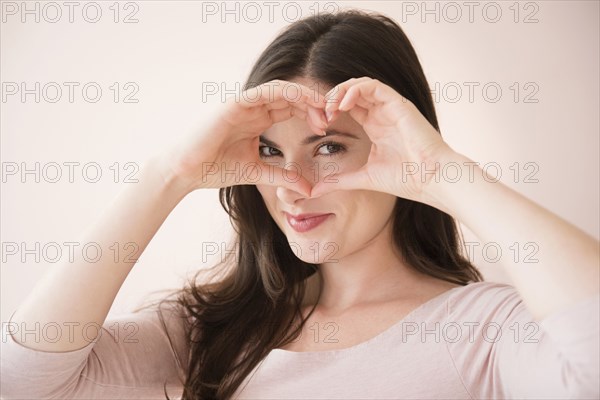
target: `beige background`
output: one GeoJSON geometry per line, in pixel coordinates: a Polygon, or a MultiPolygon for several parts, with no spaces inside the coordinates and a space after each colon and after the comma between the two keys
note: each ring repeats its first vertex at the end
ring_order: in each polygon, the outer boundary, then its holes
{"type": "MultiPolygon", "coordinates": [[[[258,54],[286,24],[318,10],[352,7],[381,11],[399,21],[416,49],[432,88],[437,88],[437,109],[443,136],[452,147],[480,163],[496,162],[501,168],[503,182],[598,238],[599,234],[599,20],[599,2],[592,1],[485,2],[477,2],[470,17],[465,3],[427,2],[428,15],[420,2],[274,2],[271,18],[266,3],[239,3],[227,2],[232,14],[222,15],[221,3],[148,1],[121,3],[117,23],[112,2],[96,2],[102,13],[97,23],[86,22],[95,18],[95,6],[78,3],[71,24],[66,6],[59,21],[55,10],[38,2],[40,21],[35,23],[35,14],[22,15],[19,2],[4,2],[1,29],[1,80],[4,84],[1,108],[1,152],[3,171],[15,164],[63,165],[61,182],[34,181],[32,176],[6,176],[1,185],[1,243],[25,243],[29,249],[38,243],[77,241],[80,234],[124,185],[125,162],[139,163],[196,127],[220,104],[219,95],[202,100],[202,86],[212,82],[232,90],[245,78],[258,54]],[[18,95],[9,95],[11,82],[33,88],[35,83],[57,82],[63,89],[61,100],[51,103],[55,90],[49,85],[38,104],[30,94],[23,103],[18,95]],[[82,179],[81,165],[92,162],[100,164],[103,175],[98,183],[88,183],[82,179]],[[102,96],[96,104],[83,100],[81,87],[92,81],[102,88],[102,96]],[[79,162],[73,183],[68,182],[66,162],[79,162]],[[68,87],[61,82],[78,82],[72,103],[68,101],[68,87]],[[121,177],[116,184],[110,166],[119,161],[121,177]],[[132,91],[137,86],[136,103],[124,103],[124,96],[132,91]],[[113,82],[118,82],[120,98],[114,103],[113,82]],[[496,103],[490,100],[498,86],[503,92],[496,103]],[[469,85],[464,82],[474,82],[473,101],[469,101],[469,85]],[[137,19],[138,23],[123,23],[124,16],[137,19]],[[509,167],[518,161],[519,177],[509,167]],[[529,173],[538,183],[524,182],[529,173]],[[457,87],[462,90],[462,97],[456,102],[457,87]],[[487,84],[487,99],[481,90],[487,84]],[[527,162],[537,169],[524,168],[527,162]]],[[[131,309],[150,290],[179,287],[186,273],[217,261],[219,256],[207,257],[202,245],[224,245],[231,230],[227,217],[218,203],[216,189],[193,192],[170,215],[124,284],[110,313],[131,309]]],[[[25,262],[3,250],[1,272],[1,318],[3,322],[33,288],[36,282],[55,265],[29,256],[25,262]]],[[[488,280],[509,282],[500,265],[484,261],[480,250],[472,256],[488,280]]],[[[465,228],[466,240],[477,241],[465,228]]],[[[47,169],[50,180],[55,173],[47,169]]],[[[31,10],[36,2],[27,2],[31,10]]]]}

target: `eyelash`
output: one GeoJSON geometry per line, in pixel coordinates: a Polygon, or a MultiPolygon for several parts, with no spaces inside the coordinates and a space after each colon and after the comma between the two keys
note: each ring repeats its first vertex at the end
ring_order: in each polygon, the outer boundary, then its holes
{"type": "MultiPolygon", "coordinates": [[[[345,146],[341,144],[333,142],[324,142],[316,149],[321,149],[322,147],[329,146],[334,146],[338,148],[338,150],[331,154],[319,154],[326,157],[332,157],[338,155],[342,153],[346,150],[345,146]]],[[[264,145],[260,146],[259,147],[259,156],[262,158],[269,158],[278,156],[281,154],[273,155],[266,155],[262,154],[262,149],[265,148],[275,149],[276,148],[270,146],[264,145]]]]}

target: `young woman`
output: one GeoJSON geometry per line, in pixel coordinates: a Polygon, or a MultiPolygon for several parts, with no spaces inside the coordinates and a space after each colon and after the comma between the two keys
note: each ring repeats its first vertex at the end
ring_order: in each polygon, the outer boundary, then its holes
{"type": "Polygon", "coordinates": [[[140,254],[174,207],[190,192],[204,188],[220,188],[220,199],[236,230],[236,248],[209,279],[196,279],[157,306],[105,321],[112,302],[134,263],[123,260],[88,264],[83,260],[55,269],[14,313],[10,322],[18,327],[53,324],[70,327],[69,334],[48,340],[4,332],[2,347],[2,393],[5,398],[162,398],[182,395],[186,399],[303,399],[598,398],[599,291],[598,241],[492,178],[442,140],[429,87],[414,50],[401,28],[392,20],[378,14],[346,11],[303,19],[282,32],[261,55],[247,80],[244,95],[225,104],[220,114],[188,140],[147,162],[138,185],[126,189],[84,239],[109,247],[111,243],[137,242],[140,254]],[[456,219],[467,225],[485,243],[537,243],[539,263],[528,264],[501,259],[515,286],[485,281],[463,254],[456,219]],[[103,325],[98,335],[89,335],[89,326],[103,325]],[[450,166],[459,174],[442,174],[450,166]]]}

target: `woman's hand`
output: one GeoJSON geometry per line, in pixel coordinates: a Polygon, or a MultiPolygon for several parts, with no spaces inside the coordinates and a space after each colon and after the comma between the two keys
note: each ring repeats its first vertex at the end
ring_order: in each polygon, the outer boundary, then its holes
{"type": "Polygon", "coordinates": [[[259,137],[263,132],[274,124],[296,116],[305,120],[316,134],[323,135],[327,124],[324,113],[325,97],[316,91],[300,84],[279,80],[274,80],[245,91],[237,99],[233,97],[228,100],[218,113],[200,132],[196,132],[189,138],[175,147],[165,156],[166,174],[175,179],[191,191],[200,188],[217,188],[247,184],[264,184],[285,187],[309,196],[311,188],[310,183],[299,174],[289,173],[282,169],[266,163],[259,157],[259,137]]]}
{"type": "Polygon", "coordinates": [[[431,180],[436,163],[444,155],[454,152],[443,140],[438,132],[426,119],[413,104],[387,85],[377,80],[367,77],[351,79],[336,86],[326,94],[327,104],[325,110],[331,124],[341,112],[347,111],[354,120],[361,124],[373,144],[366,164],[356,171],[330,175],[327,180],[319,182],[312,188],[311,197],[316,197],[334,190],[362,189],[384,192],[412,200],[424,202],[423,190],[431,180]]]}

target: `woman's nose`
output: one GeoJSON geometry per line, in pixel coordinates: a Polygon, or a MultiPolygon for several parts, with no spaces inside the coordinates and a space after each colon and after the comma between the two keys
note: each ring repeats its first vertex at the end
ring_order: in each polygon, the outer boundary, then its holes
{"type": "Polygon", "coordinates": [[[276,190],[276,195],[283,203],[293,205],[297,203],[300,200],[306,199],[306,196],[300,193],[290,189],[282,187],[283,186],[278,186],[276,190]]]}
{"type": "MultiPolygon", "coordinates": [[[[297,181],[302,177],[312,185],[310,186],[314,186],[315,174],[315,167],[308,162],[304,163],[292,162],[287,162],[285,168],[290,172],[286,174],[286,178],[291,182],[297,181]]],[[[289,204],[293,204],[299,200],[308,198],[301,193],[287,188],[279,186],[276,192],[280,200],[289,204]]]]}

